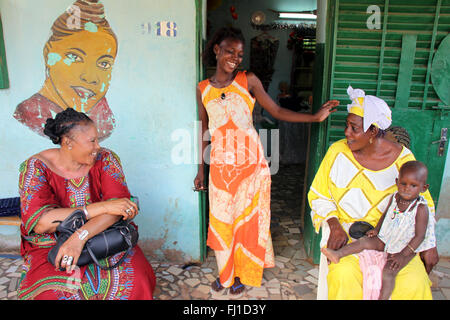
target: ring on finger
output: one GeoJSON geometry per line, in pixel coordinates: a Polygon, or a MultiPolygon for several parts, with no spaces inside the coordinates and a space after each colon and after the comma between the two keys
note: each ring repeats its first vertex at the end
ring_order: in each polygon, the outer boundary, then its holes
{"type": "Polygon", "coordinates": [[[73,257],[71,256],[69,256],[67,261],[66,265],[71,265],[73,260],[73,257]]]}
{"type": "Polygon", "coordinates": [[[65,263],[66,263],[68,259],[68,256],[66,255],[64,255],[62,261],[60,262],[65,263]]]}
{"type": "Polygon", "coordinates": [[[131,209],[129,208],[124,211],[129,215],[131,213],[131,209]]]}

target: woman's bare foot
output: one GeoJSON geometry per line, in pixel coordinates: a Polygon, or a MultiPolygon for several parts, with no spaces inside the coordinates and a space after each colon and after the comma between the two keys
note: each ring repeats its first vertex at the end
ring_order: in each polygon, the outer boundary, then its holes
{"type": "Polygon", "coordinates": [[[330,249],[324,247],[324,248],[321,249],[321,251],[331,262],[336,264],[339,263],[340,258],[338,254],[337,255],[337,251],[330,249]]]}
{"type": "Polygon", "coordinates": [[[239,277],[235,277],[235,280],[233,284],[230,288],[230,289],[229,293],[232,295],[237,295],[241,293],[245,290],[245,286],[241,283],[239,277]]]}
{"type": "Polygon", "coordinates": [[[214,282],[212,282],[211,286],[214,291],[219,292],[225,288],[221,285],[220,280],[218,277],[214,282]]]}

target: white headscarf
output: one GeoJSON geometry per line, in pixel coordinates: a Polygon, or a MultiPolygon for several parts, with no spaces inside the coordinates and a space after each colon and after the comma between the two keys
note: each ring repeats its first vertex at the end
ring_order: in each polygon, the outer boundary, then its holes
{"type": "Polygon", "coordinates": [[[365,95],[364,91],[360,89],[354,89],[349,85],[347,92],[352,102],[351,104],[347,105],[348,112],[363,117],[363,128],[365,133],[372,124],[384,130],[388,128],[392,122],[391,115],[391,111],[389,107],[385,101],[375,96],[369,95],[365,95]]]}

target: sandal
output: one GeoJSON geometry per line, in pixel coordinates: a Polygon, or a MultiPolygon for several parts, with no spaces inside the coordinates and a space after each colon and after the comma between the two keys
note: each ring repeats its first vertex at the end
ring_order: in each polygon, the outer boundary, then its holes
{"type": "Polygon", "coordinates": [[[230,288],[229,292],[231,300],[232,299],[238,299],[242,297],[244,293],[245,289],[245,285],[242,284],[239,280],[239,278],[236,278],[234,283],[230,288]]]}
{"type": "Polygon", "coordinates": [[[225,289],[220,282],[220,280],[221,279],[217,278],[216,279],[211,285],[211,290],[210,290],[212,294],[217,293],[219,293],[225,289]]]}

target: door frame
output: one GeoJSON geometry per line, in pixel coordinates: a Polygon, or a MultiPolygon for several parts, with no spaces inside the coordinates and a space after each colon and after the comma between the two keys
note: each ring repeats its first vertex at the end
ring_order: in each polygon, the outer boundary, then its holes
{"type": "MultiPolygon", "coordinates": [[[[196,14],[195,18],[196,30],[196,42],[195,46],[196,64],[196,84],[205,78],[205,70],[203,67],[201,56],[205,46],[206,36],[205,32],[206,28],[206,12],[207,0],[195,0],[195,6],[196,14]]],[[[208,212],[207,193],[203,192],[198,192],[199,214],[199,239],[200,257],[200,261],[204,262],[207,256],[207,248],[206,244],[207,234],[207,224],[206,226],[208,212]]],[[[194,147],[196,154],[199,154],[197,143],[194,147]]],[[[196,109],[196,119],[198,119],[198,109],[196,109]]],[[[198,142],[198,139],[194,140],[198,142]]]]}

